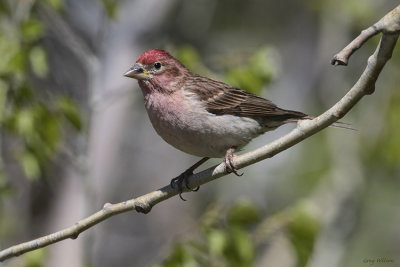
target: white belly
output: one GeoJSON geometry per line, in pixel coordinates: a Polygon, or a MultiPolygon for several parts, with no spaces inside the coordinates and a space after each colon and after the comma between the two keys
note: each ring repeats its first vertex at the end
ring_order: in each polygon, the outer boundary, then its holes
{"type": "Polygon", "coordinates": [[[250,118],[242,117],[238,117],[231,115],[215,115],[207,112],[203,107],[194,105],[189,105],[185,99],[177,100],[164,95],[159,94],[150,96],[146,100],[146,107],[149,117],[156,132],[168,143],[178,149],[189,154],[201,157],[224,157],[226,150],[232,147],[242,148],[255,137],[264,132],[258,122],[250,118]]]}

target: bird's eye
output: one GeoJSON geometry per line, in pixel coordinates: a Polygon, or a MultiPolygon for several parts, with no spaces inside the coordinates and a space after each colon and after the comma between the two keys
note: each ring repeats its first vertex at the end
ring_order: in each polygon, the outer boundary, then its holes
{"type": "Polygon", "coordinates": [[[156,62],[155,64],[154,62],[154,66],[156,69],[160,69],[161,67],[161,63],[160,62],[156,62]]]}

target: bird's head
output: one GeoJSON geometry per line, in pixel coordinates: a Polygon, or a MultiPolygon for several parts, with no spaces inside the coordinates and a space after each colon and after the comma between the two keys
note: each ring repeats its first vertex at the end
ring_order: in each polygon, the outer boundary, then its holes
{"type": "Polygon", "coordinates": [[[144,53],[138,58],[136,62],[124,75],[124,76],[132,78],[139,80],[164,80],[174,78],[182,74],[182,70],[187,70],[184,66],[167,52],[163,50],[159,49],[152,49],[144,53]]]}

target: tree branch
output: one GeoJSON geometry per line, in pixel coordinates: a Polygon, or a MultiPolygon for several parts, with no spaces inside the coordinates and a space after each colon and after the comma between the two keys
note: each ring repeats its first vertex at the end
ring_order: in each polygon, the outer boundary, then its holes
{"type": "MultiPolygon", "coordinates": [[[[374,91],[376,81],[382,69],[391,56],[399,35],[400,21],[400,5],[381,20],[385,30],[380,30],[383,34],[379,44],[374,54],[368,59],[368,63],[364,71],[359,79],[346,95],[330,109],[321,115],[312,120],[305,120],[298,123],[296,128],[284,136],[264,146],[234,158],[234,161],[238,168],[242,168],[271,157],[291,147],[327,127],[342,117],[364,96],[370,94],[374,91]]],[[[41,248],[68,238],[75,239],[82,232],[108,218],[117,214],[133,210],[143,213],[148,213],[154,205],[165,200],[177,195],[177,190],[168,185],[160,189],[134,199],[115,204],[108,203],[104,205],[103,209],[69,227],[55,233],[13,246],[0,252],[0,261],[34,250],[41,248]]],[[[189,179],[189,186],[192,188],[209,182],[227,174],[224,164],[222,163],[193,175],[189,179]]],[[[348,58],[355,50],[346,56],[348,58]]],[[[358,40],[356,38],[351,44],[358,40]]]]}
{"type": "Polygon", "coordinates": [[[400,5],[394,9],[383,17],[376,23],[368,28],[362,31],[359,36],[350,43],[337,54],[333,58],[331,61],[331,65],[347,65],[350,57],[353,53],[357,50],[368,40],[372,37],[382,32],[386,34],[396,34],[400,32],[400,5]]]}

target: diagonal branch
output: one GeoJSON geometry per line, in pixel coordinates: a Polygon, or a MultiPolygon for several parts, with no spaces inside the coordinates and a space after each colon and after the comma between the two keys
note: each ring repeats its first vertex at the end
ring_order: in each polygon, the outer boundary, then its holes
{"type": "MultiPolygon", "coordinates": [[[[299,122],[296,128],[284,136],[264,146],[234,158],[234,161],[238,168],[242,168],[271,157],[291,147],[327,127],[345,115],[364,96],[372,93],[375,87],[375,83],[382,69],[391,56],[399,35],[398,33],[386,34],[385,31],[375,52],[368,60],[368,63],[364,71],[359,79],[346,95],[327,111],[313,120],[307,120],[299,122]]],[[[23,254],[27,252],[41,248],[68,238],[75,239],[82,232],[108,218],[117,214],[133,210],[143,213],[147,213],[158,203],[177,195],[177,190],[168,185],[160,189],[136,198],[115,204],[108,203],[104,205],[103,209],[69,227],[52,234],[10,247],[0,252],[0,261],[23,254]]],[[[227,174],[223,163],[217,165],[189,177],[189,186],[192,188],[209,182],[227,174]]],[[[400,12],[396,12],[396,16],[392,16],[394,25],[399,22],[400,12]]]]}

